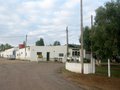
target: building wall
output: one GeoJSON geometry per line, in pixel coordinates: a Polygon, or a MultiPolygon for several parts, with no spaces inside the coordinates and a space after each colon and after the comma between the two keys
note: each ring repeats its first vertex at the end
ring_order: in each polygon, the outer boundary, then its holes
{"type": "MultiPolygon", "coordinates": [[[[66,69],[72,72],[81,73],[81,63],[74,63],[66,62],[65,67],[66,69]]],[[[85,63],[83,64],[84,68],[83,66],[84,75],[85,74],[95,73],[95,60],[93,65],[90,63],[85,63]]]]}
{"type": "MultiPolygon", "coordinates": [[[[49,60],[52,61],[56,61],[54,60],[65,62],[67,59],[66,55],[67,53],[67,46],[29,46],[31,47],[27,47],[26,50],[26,57],[25,54],[25,48],[20,49],[16,48],[9,49],[2,52],[0,54],[1,57],[8,58],[8,56],[13,55],[13,51],[16,51],[16,59],[24,60],[37,61],[47,61],[47,52],[49,52],[49,60]],[[37,54],[38,53],[42,53],[42,58],[39,58],[37,54]]],[[[80,51],[79,48],[69,48],[69,55],[70,59],[75,60],[73,61],[79,60],[80,55],[79,57],[80,52],[79,54],[80,51]],[[73,56],[73,51],[74,53],[75,54],[76,51],[77,53],[77,55],[74,55],[73,56]]],[[[84,51],[84,57],[86,57],[85,50],[84,51]]]]}
{"type": "Polygon", "coordinates": [[[44,61],[47,61],[47,52],[49,52],[49,56],[51,61],[54,61],[55,59],[60,60],[62,60],[64,63],[66,59],[65,60],[66,56],[66,51],[67,47],[65,46],[31,46],[30,49],[31,55],[30,53],[31,57],[31,61],[37,61],[41,59],[38,58],[37,52],[42,52],[43,59],[40,60],[44,61]],[[59,56],[59,54],[63,54],[63,56],[59,56]]]}
{"type": "Polygon", "coordinates": [[[4,51],[3,51],[1,52],[0,53],[0,57],[4,58],[4,51]]]}
{"type": "Polygon", "coordinates": [[[30,48],[28,46],[26,49],[26,57],[25,54],[25,48],[20,49],[16,51],[16,59],[25,60],[30,60],[30,48]]]}
{"type": "Polygon", "coordinates": [[[15,58],[15,56],[16,50],[19,48],[12,48],[1,52],[0,55],[1,57],[10,59],[11,58],[15,58]]]}

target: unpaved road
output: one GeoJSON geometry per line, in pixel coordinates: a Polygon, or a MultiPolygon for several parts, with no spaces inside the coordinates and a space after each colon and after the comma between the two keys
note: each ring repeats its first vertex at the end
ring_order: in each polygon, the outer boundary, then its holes
{"type": "Polygon", "coordinates": [[[71,82],[64,79],[57,71],[60,68],[64,66],[63,64],[59,63],[42,63],[42,62],[38,64],[38,63],[33,62],[19,61],[15,61],[1,60],[0,58],[0,90],[82,90],[82,89],[71,82]]]}

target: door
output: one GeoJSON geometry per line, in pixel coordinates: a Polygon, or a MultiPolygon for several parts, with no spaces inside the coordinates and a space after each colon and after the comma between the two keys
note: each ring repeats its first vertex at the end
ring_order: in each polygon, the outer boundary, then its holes
{"type": "Polygon", "coordinates": [[[45,57],[47,57],[47,61],[51,60],[50,59],[50,52],[47,52],[47,56],[45,57]]]}

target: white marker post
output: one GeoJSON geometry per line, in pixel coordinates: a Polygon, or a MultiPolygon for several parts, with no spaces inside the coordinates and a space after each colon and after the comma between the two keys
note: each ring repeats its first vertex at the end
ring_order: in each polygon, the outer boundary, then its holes
{"type": "Polygon", "coordinates": [[[108,59],[108,77],[111,77],[110,66],[110,59],[108,59]]]}

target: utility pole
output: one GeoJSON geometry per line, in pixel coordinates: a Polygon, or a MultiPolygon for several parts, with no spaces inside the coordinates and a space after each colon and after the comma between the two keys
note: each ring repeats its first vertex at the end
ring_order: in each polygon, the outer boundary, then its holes
{"type": "MultiPolygon", "coordinates": [[[[93,59],[92,46],[92,37],[91,39],[91,60],[92,70],[93,72],[93,59]]],[[[93,15],[91,15],[91,38],[92,36],[93,26],[93,15]]]]}
{"type": "Polygon", "coordinates": [[[27,36],[26,34],[25,43],[25,59],[26,57],[26,53],[27,41],[27,36]]]}
{"type": "Polygon", "coordinates": [[[66,40],[67,48],[67,52],[66,57],[68,57],[68,52],[69,54],[68,47],[68,25],[66,28],[66,40]]]}
{"type": "Polygon", "coordinates": [[[80,52],[81,60],[81,72],[83,75],[84,66],[83,62],[84,64],[83,59],[83,7],[82,0],[81,0],[80,5],[80,9],[81,15],[80,13],[81,17],[81,48],[80,46],[81,54],[80,52]]]}

